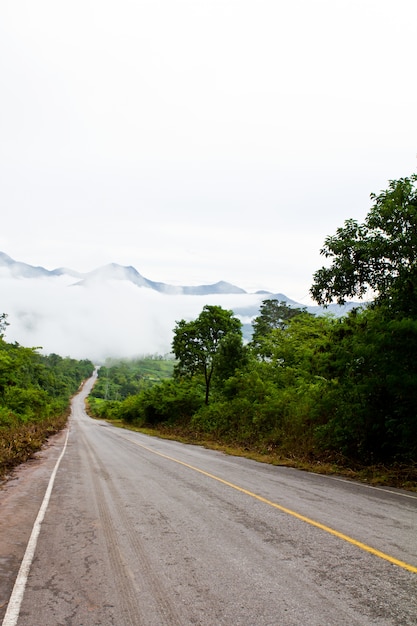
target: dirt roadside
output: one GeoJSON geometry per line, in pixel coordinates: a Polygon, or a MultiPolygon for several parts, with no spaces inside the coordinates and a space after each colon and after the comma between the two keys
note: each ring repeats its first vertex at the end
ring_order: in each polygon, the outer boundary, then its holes
{"type": "Polygon", "coordinates": [[[3,618],[26,547],[35,521],[46,491],[50,477],[64,445],[67,429],[64,430],[49,438],[40,451],[36,453],[32,459],[14,469],[9,476],[0,483],[0,620],[3,618]]]}

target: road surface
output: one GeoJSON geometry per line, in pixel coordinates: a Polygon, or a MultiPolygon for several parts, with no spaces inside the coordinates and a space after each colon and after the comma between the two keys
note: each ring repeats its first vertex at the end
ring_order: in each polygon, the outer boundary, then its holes
{"type": "Polygon", "coordinates": [[[90,419],[84,412],[84,400],[92,385],[91,379],[74,399],[66,448],[66,431],[55,437],[39,457],[20,469],[0,492],[0,618],[6,626],[162,626],[166,625],[235,626],[415,625],[417,621],[417,494],[399,490],[375,488],[345,480],[276,467],[191,446],[145,436],[90,419]],[[26,575],[17,575],[42,503],[54,468],[56,472],[26,575]]]}

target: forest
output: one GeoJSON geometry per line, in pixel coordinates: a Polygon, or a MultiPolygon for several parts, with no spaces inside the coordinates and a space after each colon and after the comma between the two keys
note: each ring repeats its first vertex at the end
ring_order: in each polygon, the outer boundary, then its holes
{"type": "MultiPolygon", "coordinates": [[[[387,190],[371,195],[372,206],[363,224],[349,218],[334,234],[326,238],[321,252],[326,264],[314,273],[311,295],[323,307],[335,301],[341,304],[356,297],[362,303],[343,317],[314,315],[281,301],[266,298],[252,322],[251,341],[243,341],[241,321],[231,311],[215,305],[205,305],[195,320],[178,320],[173,329],[172,358],[166,360],[156,355],[128,361],[108,361],[99,369],[98,380],[88,401],[90,414],[133,428],[151,429],[155,433],[201,443],[219,444],[247,454],[256,453],[270,462],[347,471],[378,467],[378,481],[387,467],[391,483],[407,488],[417,487],[417,199],[417,175],[390,181],[387,190]],[[392,483],[393,470],[400,478],[392,483]]],[[[92,362],[41,354],[35,349],[5,342],[7,314],[0,315],[0,470],[2,475],[27,458],[66,423],[71,396],[95,368],[92,362]]]]}
{"type": "Polygon", "coordinates": [[[27,348],[15,343],[5,342],[4,335],[8,323],[6,314],[1,314],[0,319],[0,478],[4,476],[20,463],[24,462],[40,449],[46,439],[63,428],[67,421],[71,397],[78,389],[83,380],[91,376],[94,370],[93,362],[87,360],[79,361],[74,359],[61,357],[57,354],[43,355],[35,348],[27,348]]]}
{"type": "MultiPolygon", "coordinates": [[[[256,318],[252,321],[253,333],[249,343],[243,342],[240,322],[232,312],[217,306],[205,306],[196,320],[179,320],[173,330],[172,352],[175,358],[172,376],[138,389],[124,387],[125,391],[107,402],[106,417],[137,427],[148,427],[198,440],[209,439],[270,455],[275,458],[354,468],[372,466],[406,468],[401,486],[416,484],[417,432],[417,269],[417,175],[389,182],[388,189],[372,197],[373,205],[363,224],[348,219],[332,236],[327,237],[321,252],[327,263],[314,274],[311,295],[322,306],[334,301],[341,304],[352,298],[362,299],[362,304],[341,319],[327,315],[315,316],[276,300],[265,299],[256,318]]],[[[108,370],[99,371],[99,380],[108,375],[108,370]]],[[[93,414],[96,406],[93,400],[90,406],[93,414]]],[[[130,377],[125,363],[125,377],[130,377]]]]}

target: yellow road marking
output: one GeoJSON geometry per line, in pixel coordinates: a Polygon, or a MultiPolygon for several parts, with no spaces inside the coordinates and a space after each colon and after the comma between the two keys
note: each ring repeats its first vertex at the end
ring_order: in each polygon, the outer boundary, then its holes
{"type": "Polygon", "coordinates": [[[413,573],[417,573],[417,567],[400,560],[357,540],[334,529],[265,498],[197,467],[165,454],[152,449],[127,437],[121,436],[126,440],[154,454],[188,468],[240,492],[308,524],[318,528],[365,551],[413,573]]]}

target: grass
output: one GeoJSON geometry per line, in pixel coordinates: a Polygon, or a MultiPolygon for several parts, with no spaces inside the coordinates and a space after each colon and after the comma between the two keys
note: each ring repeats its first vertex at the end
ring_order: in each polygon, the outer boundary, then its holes
{"type": "Polygon", "coordinates": [[[119,420],[108,420],[114,425],[119,427],[149,435],[177,441],[189,444],[200,445],[206,448],[221,451],[226,454],[248,458],[256,461],[279,466],[290,467],[320,474],[338,476],[376,486],[397,488],[417,492],[417,464],[404,465],[396,464],[389,466],[379,464],[368,466],[350,462],[342,457],[322,460],[286,454],[278,449],[269,450],[254,446],[250,447],[236,443],[227,443],[197,432],[190,432],[183,428],[163,426],[150,428],[140,427],[125,423],[119,420]]]}
{"type": "MultiPolygon", "coordinates": [[[[345,458],[316,459],[284,453],[277,448],[271,449],[226,442],[185,428],[162,426],[150,428],[136,427],[118,420],[108,420],[112,425],[149,435],[201,446],[220,451],[230,455],[248,458],[253,460],[278,466],[285,466],[321,474],[339,476],[377,486],[392,487],[417,492],[417,464],[403,465],[398,464],[389,466],[380,465],[364,466],[357,463],[350,463],[345,458]]],[[[40,421],[0,428],[0,479],[4,479],[15,467],[31,458],[42,446],[49,437],[63,429],[66,425],[69,412],[40,421]]]]}
{"type": "Polygon", "coordinates": [[[22,423],[0,428],[0,479],[4,479],[14,468],[30,459],[36,452],[40,450],[47,439],[64,428],[67,422],[68,416],[68,412],[61,415],[37,421],[22,423]]]}

